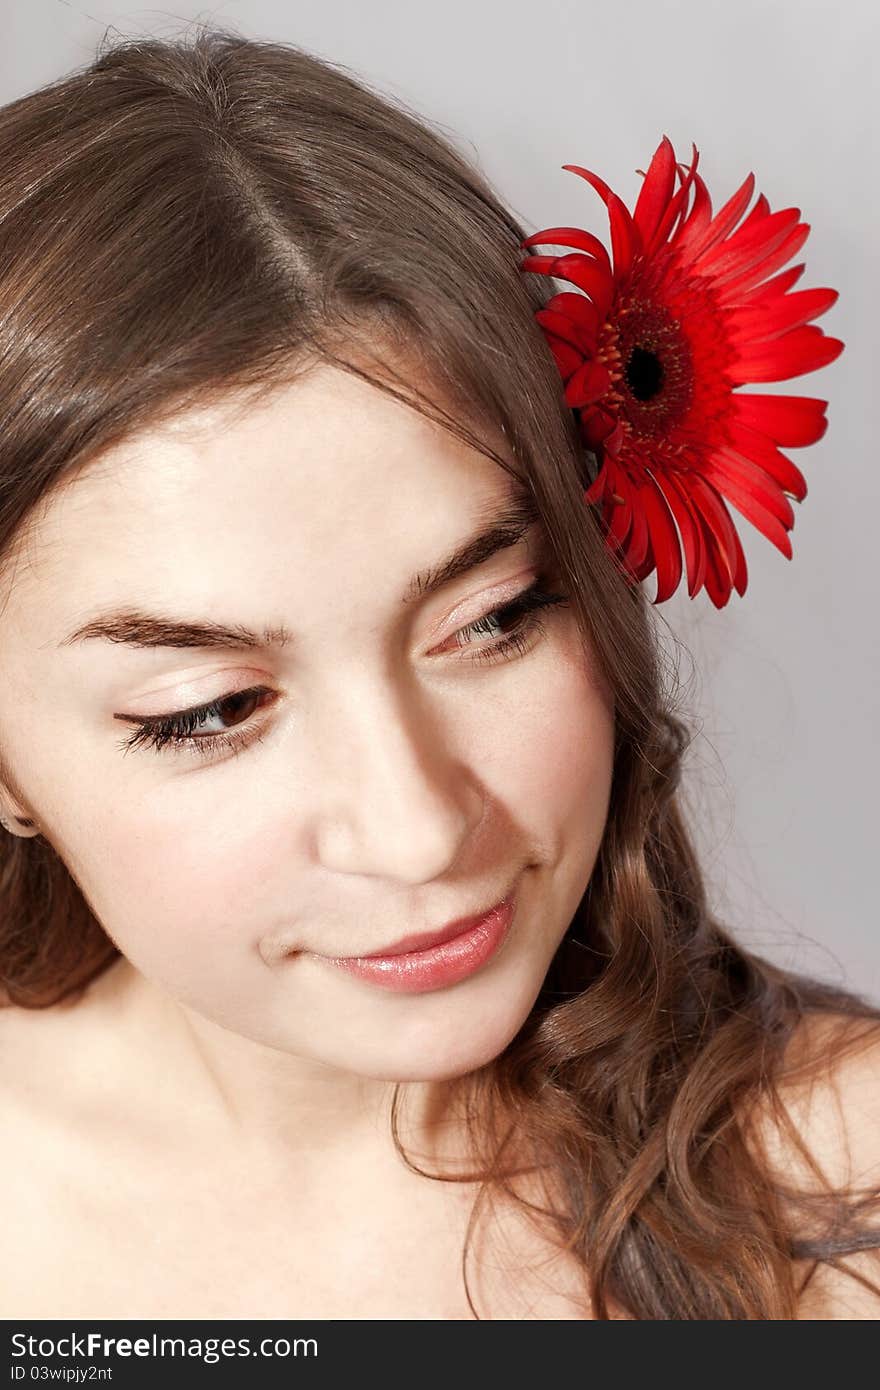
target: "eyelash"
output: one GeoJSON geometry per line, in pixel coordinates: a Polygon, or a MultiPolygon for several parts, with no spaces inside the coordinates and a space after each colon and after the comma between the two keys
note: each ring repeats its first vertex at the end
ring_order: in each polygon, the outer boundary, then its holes
{"type": "MultiPolygon", "coordinates": [[[[253,687],[218,699],[202,706],[178,713],[146,719],[140,723],[132,734],[117,745],[124,752],[139,746],[155,748],[157,752],[170,745],[176,748],[187,746],[187,750],[206,757],[221,749],[231,749],[238,753],[263,737],[260,730],[241,733],[198,735],[193,732],[205,719],[218,716],[235,701],[246,702],[273,693],[264,687],[253,687]]],[[[539,615],[540,610],[569,603],[566,595],[549,591],[544,586],[544,578],[540,576],[516,598],[459,630],[464,633],[483,634],[496,623],[514,620],[517,624],[514,632],[487,647],[477,650],[468,660],[479,662],[514,658],[525,653],[529,639],[544,632],[545,622],[539,615]]]]}

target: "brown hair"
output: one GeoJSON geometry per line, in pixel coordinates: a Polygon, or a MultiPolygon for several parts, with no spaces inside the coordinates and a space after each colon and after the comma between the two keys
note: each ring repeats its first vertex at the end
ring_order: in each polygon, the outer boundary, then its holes
{"type": "MultiPolygon", "coordinates": [[[[712,915],[681,804],[680,773],[690,734],[667,684],[651,605],[613,564],[582,491],[595,461],[583,448],[534,313],[556,288],[547,279],[518,272],[524,232],[477,170],[425,119],[338,66],[291,45],[254,41],[215,27],[172,41],[132,39],[106,47],[89,66],[0,109],[0,559],[7,579],[38,504],[123,439],[176,413],[240,391],[247,402],[292,376],[296,363],[330,361],[399,396],[514,473],[533,495],[583,634],[615,701],[615,762],[608,820],[594,873],[528,1018],[501,1056],[468,1077],[481,1195],[502,1191],[528,1207],[501,1170],[513,1115],[518,1145],[552,1173],[553,1201],[532,1215],[582,1265],[593,1315],[645,1318],[790,1318],[797,1308],[796,1263],[880,1245],[880,1235],[859,1224],[863,1202],[825,1183],[783,1186],[749,1118],[761,1101],[786,1124],[780,1098],[804,1019],[839,1020],[838,1055],[878,1029],[880,1010],[856,995],[778,968],[742,947],[712,915]]],[[[60,858],[40,836],[3,838],[0,848],[0,980],[11,1004],[40,1009],[81,991],[119,955],[60,858]]],[[[6,784],[17,792],[8,749],[0,767],[6,784]]]]}

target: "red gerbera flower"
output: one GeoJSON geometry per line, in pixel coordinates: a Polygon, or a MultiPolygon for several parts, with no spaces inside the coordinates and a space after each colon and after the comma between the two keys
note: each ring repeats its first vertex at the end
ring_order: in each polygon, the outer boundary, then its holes
{"type": "Polygon", "coordinates": [[[826,432],[825,401],[809,397],[735,392],[742,384],[778,381],[817,369],[836,359],[845,345],[809,323],[836,302],[838,292],[824,288],[789,292],[804,270],[803,262],[767,280],[801,248],[810,230],[795,207],[771,213],[764,194],[737,228],[755,187],[752,173],[714,217],[694,145],[691,166],[680,165],[665,134],[648,168],[633,214],[597,175],[576,165],[562,166],[588,180],[605,202],[609,216],[613,263],[601,241],[583,229],[559,226],[533,234],[521,246],[542,243],[576,248],[565,255],[528,255],[519,267],[569,281],[581,292],[559,292],[536,314],[565,382],[564,399],[576,412],[584,440],[600,467],[584,499],[599,504],[607,543],[636,582],[657,570],[656,604],[671,596],[681,582],[683,549],[690,598],[704,586],[718,609],[726,604],[734,587],[743,596],[747,582],[746,560],[724,497],[790,560],[794,514],[789,498],[802,501],[808,491],[802,474],[779,448],[812,444],[826,432]]]}

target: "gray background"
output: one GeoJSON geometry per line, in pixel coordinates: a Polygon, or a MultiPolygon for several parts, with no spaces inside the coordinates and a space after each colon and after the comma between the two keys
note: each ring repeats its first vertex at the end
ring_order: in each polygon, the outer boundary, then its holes
{"type": "Polygon", "coordinates": [[[686,775],[714,905],[749,943],[774,959],[844,982],[880,1000],[880,953],[874,881],[878,829],[876,529],[880,520],[876,333],[878,192],[877,110],[873,82],[880,27],[874,0],[679,0],[590,3],[550,0],[529,7],[499,0],[423,4],[390,0],[231,0],[208,9],[180,3],[173,9],[55,0],[2,1],[4,43],[0,55],[0,99],[3,103],[90,61],[105,30],[172,37],[193,19],[231,26],[251,37],[294,42],[353,70],[438,123],[478,163],[529,231],[558,224],[582,225],[610,244],[602,201],[562,164],[576,162],[598,171],[631,208],[644,170],[663,132],[686,161],[693,140],[716,209],[752,170],[773,211],[796,205],[813,228],[800,254],[808,266],[797,289],[833,285],[841,300],[817,323],[848,346],[840,359],[822,371],[757,388],[829,399],[829,428],[822,442],[790,454],[808,479],[808,498],[796,510],[791,563],[734,511],[749,567],[749,589],[719,613],[703,593],[692,602],[682,590],[658,609],[670,656],[689,685],[687,707],[699,727],[686,775]]]}

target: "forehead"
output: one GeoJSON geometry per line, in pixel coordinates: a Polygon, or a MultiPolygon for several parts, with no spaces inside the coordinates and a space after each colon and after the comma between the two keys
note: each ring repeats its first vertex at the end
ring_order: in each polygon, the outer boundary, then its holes
{"type": "Polygon", "coordinates": [[[28,532],[15,575],[11,608],[28,627],[52,614],[52,629],[67,627],[90,607],[120,600],[173,602],[175,594],[203,610],[252,590],[276,592],[285,599],[323,586],[360,595],[386,581],[390,587],[441,553],[511,491],[511,478],[495,463],[419,412],[348,372],[322,365],[250,408],[239,400],[183,415],[114,449],[47,500],[28,532]]]}

